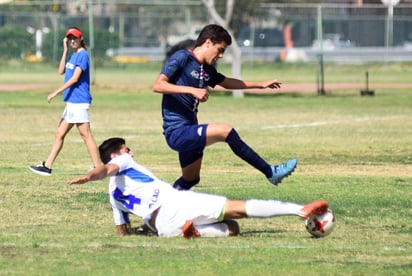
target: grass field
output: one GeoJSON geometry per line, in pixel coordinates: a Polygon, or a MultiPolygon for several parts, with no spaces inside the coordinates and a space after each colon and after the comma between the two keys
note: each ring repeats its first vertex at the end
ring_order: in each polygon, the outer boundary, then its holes
{"type": "MultiPolygon", "coordinates": [[[[296,217],[282,217],[263,220],[251,219],[240,220],[241,236],[223,239],[203,239],[185,240],[181,238],[164,239],[151,236],[118,237],[115,233],[107,192],[107,180],[71,187],[66,184],[68,179],[87,172],[92,163],[75,128],[67,137],[65,145],[54,166],[52,177],[41,177],[30,172],[27,167],[47,158],[57,123],[64,106],[59,98],[49,105],[46,100],[48,89],[0,91],[0,218],[0,275],[213,275],[412,275],[412,90],[386,88],[375,91],[375,97],[361,97],[358,90],[332,91],[328,96],[316,96],[316,92],[262,95],[248,95],[240,100],[223,93],[215,93],[200,108],[199,118],[201,122],[228,123],[236,128],[244,140],[266,159],[276,163],[295,156],[300,162],[294,174],[277,187],[271,186],[261,174],[233,155],[226,144],[216,144],[205,151],[201,182],[193,190],[221,194],[233,199],[268,198],[304,203],[319,199],[327,200],[337,219],[337,226],[330,236],[320,239],[311,238],[304,228],[304,222],[296,217]]],[[[176,153],[168,148],[162,135],[160,107],[161,96],[150,91],[150,85],[159,71],[159,64],[141,67],[100,69],[96,73],[97,84],[93,88],[94,101],[91,111],[93,133],[98,143],[111,136],[125,137],[139,161],[164,180],[173,182],[180,174],[176,153]],[[113,88],[114,84],[137,84],[142,86],[113,88]]],[[[373,81],[383,83],[409,83],[411,78],[412,65],[326,66],[327,80],[338,83],[349,82],[364,83],[364,70],[369,70],[373,81]]],[[[256,65],[244,68],[246,79],[265,79],[276,75],[284,82],[306,83],[315,81],[316,66],[256,65]]],[[[34,66],[24,68],[0,69],[0,84],[39,83],[61,84],[61,79],[54,69],[34,66]]],[[[133,218],[133,224],[140,224],[139,219],[133,218]]]]}

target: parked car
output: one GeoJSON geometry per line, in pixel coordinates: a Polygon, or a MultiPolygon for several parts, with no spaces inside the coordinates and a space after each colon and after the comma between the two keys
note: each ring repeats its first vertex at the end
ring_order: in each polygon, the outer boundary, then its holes
{"type": "Polygon", "coordinates": [[[239,31],[237,37],[237,41],[241,47],[284,47],[285,43],[284,42],[284,36],[282,30],[278,28],[258,28],[254,29],[248,28],[244,28],[239,31]]]}

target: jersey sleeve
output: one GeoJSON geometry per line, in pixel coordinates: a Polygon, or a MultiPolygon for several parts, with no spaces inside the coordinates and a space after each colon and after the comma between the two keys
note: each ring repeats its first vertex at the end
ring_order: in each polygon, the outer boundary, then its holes
{"type": "Polygon", "coordinates": [[[220,83],[223,82],[223,81],[226,77],[222,74],[218,72],[217,72],[215,68],[213,68],[209,74],[211,75],[210,79],[207,83],[207,85],[213,88],[220,83]]]}
{"type": "Polygon", "coordinates": [[[89,58],[87,52],[88,51],[82,50],[84,51],[80,51],[77,59],[76,62],[75,66],[79,66],[82,70],[82,71],[86,71],[88,69],[89,65],[89,58]]]}
{"type": "Polygon", "coordinates": [[[120,225],[125,224],[130,222],[129,215],[129,213],[123,211],[118,208],[116,202],[111,194],[110,195],[110,204],[111,202],[113,217],[115,226],[116,225],[120,225]]]}
{"type": "Polygon", "coordinates": [[[161,74],[163,74],[167,76],[170,80],[173,79],[177,72],[181,71],[180,70],[184,65],[187,61],[187,55],[184,50],[180,50],[173,54],[166,62],[161,72],[161,74]]]}
{"type": "Polygon", "coordinates": [[[118,165],[119,167],[119,172],[123,171],[129,167],[130,167],[130,162],[132,162],[133,161],[131,156],[128,154],[123,154],[111,160],[109,163],[118,165]]]}

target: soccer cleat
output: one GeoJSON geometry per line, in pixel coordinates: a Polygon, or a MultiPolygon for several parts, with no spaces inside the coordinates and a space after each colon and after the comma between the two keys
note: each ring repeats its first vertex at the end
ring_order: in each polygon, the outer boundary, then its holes
{"type": "Polygon", "coordinates": [[[328,211],[328,203],[324,201],[314,201],[314,202],[304,205],[302,209],[297,212],[297,215],[303,218],[304,219],[306,219],[314,215],[322,215],[328,211]]]}
{"type": "Polygon", "coordinates": [[[281,183],[282,179],[288,176],[293,172],[297,165],[297,159],[291,159],[287,161],[287,162],[276,165],[271,165],[272,173],[272,177],[268,178],[268,179],[272,184],[277,185],[281,183]]]}
{"type": "Polygon", "coordinates": [[[47,176],[51,176],[52,169],[47,168],[45,165],[45,161],[43,161],[37,166],[30,166],[30,168],[29,168],[31,171],[40,175],[47,176]]]}
{"type": "Polygon", "coordinates": [[[200,233],[193,224],[192,220],[187,220],[184,225],[182,230],[183,236],[183,238],[188,239],[199,237],[200,237],[200,233]]]}

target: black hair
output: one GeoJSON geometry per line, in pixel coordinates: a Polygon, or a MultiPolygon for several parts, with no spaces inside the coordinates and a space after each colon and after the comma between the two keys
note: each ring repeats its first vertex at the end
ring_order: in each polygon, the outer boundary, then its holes
{"type": "Polygon", "coordinates": [[[103,163],[103,164],[107,164],[111,159],[111,154],[114,153],[118,153],[123,145],[126,143],[124,139],[117,137],[113,137],[115,138],[110,138],[106,140],[99,146],[99,150],[100,158],[103,163]]]}
{"type": "Polygon", "coordinates": [[[198,47],[205,43],[206,40],[209,39],[211,40],[213,44],[219,43],[223,42],[227,44],[227,46],[231,45],[232,41],[231,37],[227,30],[222,27],[222,26],[214,24],[209,24],[204,27],[201,31],[196,41],[195,46],[196,47],[198,47]]]}

